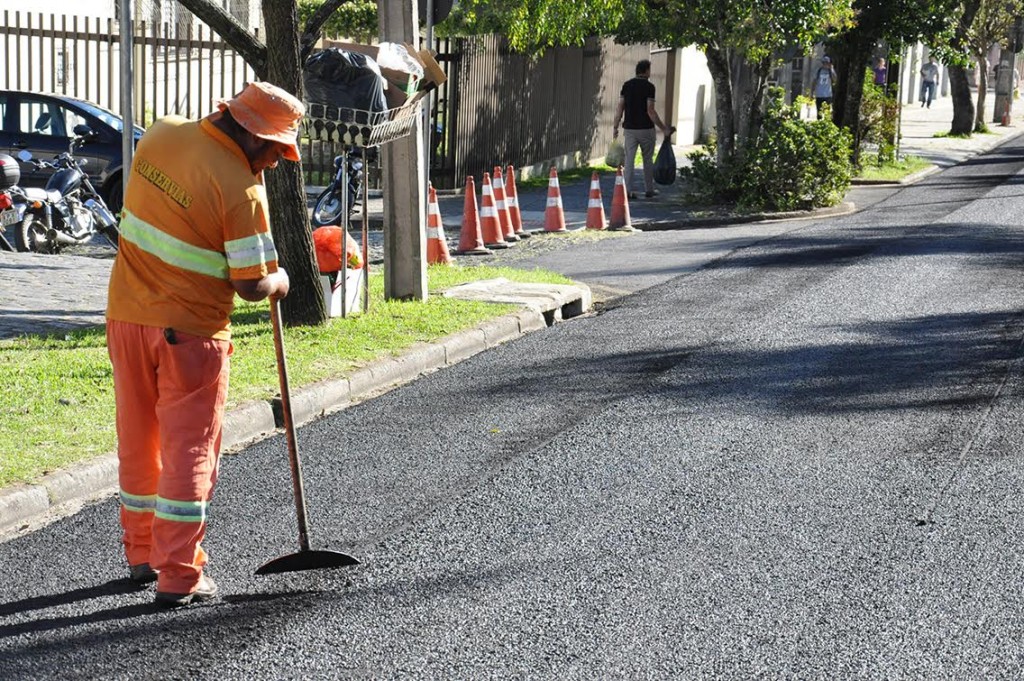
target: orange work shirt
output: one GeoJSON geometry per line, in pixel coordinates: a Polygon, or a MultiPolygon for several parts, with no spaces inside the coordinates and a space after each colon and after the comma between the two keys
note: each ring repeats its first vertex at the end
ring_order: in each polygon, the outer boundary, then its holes
{"type": "Polygon", "coordinates": [[[200,336],[226,340],[230,338],[230,315],[233,309],[235,292],[230,279],[259,279],[277,270],[277,257],[269,227],[268,204],[261,174],[255,176],[242,149],[207,117],[197,122],[173,115],[155,122],[138,143],[127,185],[120,230],[120,245],[109,283],[107,318],[147,326],[170,328],[200,336]]]}

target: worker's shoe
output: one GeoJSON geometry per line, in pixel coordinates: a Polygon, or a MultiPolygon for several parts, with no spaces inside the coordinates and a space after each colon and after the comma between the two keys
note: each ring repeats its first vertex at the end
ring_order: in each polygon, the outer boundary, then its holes
{"type": "Polygon", "coordinates": [[[147,584],[156,581],[158,577],[158,573],[147,562],[141,564],[129,566],[131,581],[138,584],[147,584]]]}
{"type": "Polygon", "coordinates": [[[157,604],[170,608],[186,606],[194,602],[201,602],[213,599],[218,594],[218,587],[211,577],[203,574],[197,586],[196,590],[186,594],[157,591],[155,598],[157,604]]]}

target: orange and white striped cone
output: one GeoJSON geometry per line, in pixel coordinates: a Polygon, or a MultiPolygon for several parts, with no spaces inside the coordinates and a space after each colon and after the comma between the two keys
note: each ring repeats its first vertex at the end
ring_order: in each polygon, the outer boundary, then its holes
{"type": "Polygon", "coordinates": [[[449,251],[444,231],[443,223],[437,199],[436,190],[429,184],[428,189],[427,250],[427,256],[428,264],[453,265],[453,260],[449,251]]]}
{"type": "Polygon", "coordinates": [[[509,217],[515,234],[521,239],[530,237],[531,233],[526,231],[524,228],[518,200],[518,194],[515,182],[515,170],[512,165],[508,165],[505,176],[506,192],[506,203],[509,213],[509,217]]]}
{"type": "Polygon", "coordinates": [[[468,176],[466,180],[464,210],[460,235],[460,239],[456,255],[487,255],[493,253],[484,246],[475,193],[475,184],[472,176],[468,176]]]}
{"type": "Polygon", "coordinates": [[[510,246],[504,238],[497,212],[490,176],[486,171],[483,175],[482,198],[480,214],[482,234],[485,246],[494,249],[504,249],[510,246]]]}
{"type": "Polygon", "coordinates": [[[564,212],[556,168],[552,167],[549,174],[548,196],[546,205],[544,231],[550,233],[566,232],[564,212]]]}
{"type": "Polygon", "coordinates": [[[599,230],[604,230],[606,227],[606,219],[600,185],[599,173],[593,172],[591,180],[590,191],[586,224],[586,229],[599,230]]]}
{"type": "Polygon", "coordinates": [[[495,166],[492,178],[492,186],[495,198],[496,209],[504,238],[509,242],[516,242],[520,240],[518,236],[514,232],[507,207],[504,183],[500,166],[495,166]]]}
{"type": "Polygon", "coordinates": [[[620,166],[617,171],[609,224],[608,229],[614,231],[634,231],[631,221],[628,203],[628,198],[622,172],[622,167],[620,166]]]}

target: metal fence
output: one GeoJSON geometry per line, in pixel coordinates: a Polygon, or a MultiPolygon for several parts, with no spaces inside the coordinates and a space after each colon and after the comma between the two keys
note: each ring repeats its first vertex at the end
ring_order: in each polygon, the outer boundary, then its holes
{"type": "MultiPolygon", "coordinates": [[[[635,62],[652,56],[649,46],[619,46],[608,40],[593,39],[581,48],[549,48],[540,58],[513,53],[500,35],[436,41],[437,59],[449,79],[428,98],[431,179],[438,188],[461,187],[467,175],[479,175],[499,164],[521,167],[559,159],[571,162],[601,156],[611,139],[611,120],[622,82],[633,76],[635,62]]],[[[120,113],[120,34],[116,20],[4,11],[0,33],[3,49],[0,88],[64,94],[88,100],[120,113]]],[[[135,122],[144,126],[164,115],[202,116],[212,110],[217,100],[230,97],[255,77],[253,71],[231,47],[201,22],[133,22],[135,122]]],[[[322,184],[328,182],[337,145],[317,140],[301,144],[307,183],[322,184]]],[[[664,75],[652,78],[661,91],[664,75]]],[[[654,68],[655,74],[664,74],[664,68],[654,68]]]]}
{"type": "MultiPolygon", "coordinates": [[[[5,11],[0,31],[4,52],[1,86],[5,88],[58,93],[85,99],[119,113],[121,84],[119,27],[112,17],[107,19],[5,11]]],[[[144,125],[161,116],[171,114],[195,117],[209,112],[217,99],[231,96],[253,77],[253,72],[235,52],[205,25],[138,21],[133,23],[135,113],[136,123],[144,125]]]]}

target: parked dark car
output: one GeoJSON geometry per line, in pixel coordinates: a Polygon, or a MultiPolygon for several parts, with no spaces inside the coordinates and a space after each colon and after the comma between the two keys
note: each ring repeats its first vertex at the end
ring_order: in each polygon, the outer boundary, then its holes
{"type": "MultiPolygon", "coordinates": [[[[85,124],[96,134],[96,138],[87,142],[76,151],[76,157],[89,159],[85,169],[113,213],[118,214],[122,204],[122,119],[118,115],[90,102],[65,95],[43,94],[11,90],[0,90],[0,152],[16,157],[19,151],[27,150],[38,160],[49,160],[68,149],[76,125],[85,124]]],[[[44,186],[51,171],[42,171],[29,164],[21,164],[21,186],[44,186]]],[[[144,131],[135,125],[134,134],[136,143],[144,131]]]]}

